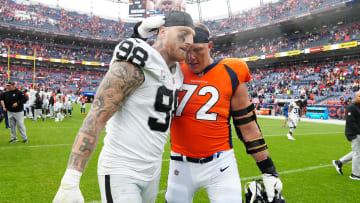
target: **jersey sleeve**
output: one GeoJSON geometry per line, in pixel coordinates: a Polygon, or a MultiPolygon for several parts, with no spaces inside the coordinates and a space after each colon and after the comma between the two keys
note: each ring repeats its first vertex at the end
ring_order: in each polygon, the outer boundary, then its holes
{"type": "Polygon", "coordinates": [[[236,74],[240,83],[245,82],[249,82],[251,79],[251,75],[250,75],[248,67],[245,61],[241,59],[237,58],[227,58],[229,59],[225,59],[224,61],[228,67],[230,67],[236,74]]]}
{"type": "Polygon", "coordinates": [[[147,62],[149,58],[149,52],[148,50],[150,46],[147,43],[140,39],[129,38],[120,42],[115,48],[111,62],[112,63],[115,61],[124,61],[129,62],[137,66],[141,67],[145,67],[147,62]]]}

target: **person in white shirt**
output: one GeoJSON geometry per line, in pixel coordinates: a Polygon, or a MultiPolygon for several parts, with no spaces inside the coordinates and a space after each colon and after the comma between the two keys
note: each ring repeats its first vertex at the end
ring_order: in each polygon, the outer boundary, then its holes
{"type": "Polygon", "coordinates": [[[29,94],[28,104],[29,112],[29,117],[33,119],[34,115],[35,106],[33,105],[35,105],[35,101],[36,97],[35,98],[36,91],[34,89],[30,89],[29,94]]]}
{"type": "Polygon", "coordinates": [[[43,105],[42,107],[43,113],[46,117],[47,116],[49,112],[49,103],[50,95],[48,89],[45,89],[45,90],[42,95],[43,105]]]}
{"type": "Polygon", "coordinates": [[[288,125],[289,131],[287,135],[288,139],[291,140],[297,140],[293,137],[293,133],[297,125],[300,120],[301,107],[301,103],[302,103],[300,99],[295,100],[297,101],[291,103],[289,107],[288,114],[288,125]]]}
{"type": "Polygon", "coordinates": [[[154,203],[158,193],[163,150],[167,141],[173,113],[177,104],[177,94],[183,82],[183,76],[178,62],[184,61],[186,53],[193,42],[194,26],[191,16],[184,12],[174,11],[167,14],[165,19],[161,16],[146,19],[137,26],[139,32],[147,32],[153,28],[157,36],[153,46],[139,38],[130,38],[119,43],[115,48],[113,58],[108,72],[104,77],[96,93],[95,98],[75,140],[65,174],[62,179],[60,187],[53,201],[54,203],[63,202],[84,202],[79,186],[81,176],[100,138],[101,132],[106,124],[106,134],[98,162],[98,176],[102,202],[111,202],[154,203]]]}
{"type": "Polygon", "coordinates": [[[56,93],[55,99],[56,103],[54,105],[55,118],[55,122],[62,121],[64,117],[62,113],[62,111],[64,107],[64,103],[63,96],[64,96],[59,89],[58,89],[56,93]]]}
{"type": "Polygon", "coordinates": [[[67,116],[70,117],[71,117],[72,107],[71,95],[68,91],[68,93],[66,93],[65,98],[65,107],[64,109],[65,117],[67,112],[67,116]]]}

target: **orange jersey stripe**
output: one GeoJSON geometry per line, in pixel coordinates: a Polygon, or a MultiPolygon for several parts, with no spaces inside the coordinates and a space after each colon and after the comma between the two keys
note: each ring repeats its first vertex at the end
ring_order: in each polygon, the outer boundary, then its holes
{"type": "Polygon", "coordinates": [[[171,149],[175,152],[191,157],[200,158],[206,157],[220,151],[228,150],[232,148],[230,119],[230,104],[231,98],[242,82],[248,82],[251,78],[246,63],[239,59],[224,59],[208,66],[201,77],[191,72],[184,63],[181,66],[184,76],[184,83],[182,90],[179,94],[179,104],[171,126],[171,149]]]}

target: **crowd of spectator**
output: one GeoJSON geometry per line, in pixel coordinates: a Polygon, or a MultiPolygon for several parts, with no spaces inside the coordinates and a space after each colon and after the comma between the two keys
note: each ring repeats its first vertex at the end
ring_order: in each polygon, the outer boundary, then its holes
{"type": "Polygon", "coordinates": [[[222,47],[216,47],[213,51],[213,56],[222,57],[243,57],[258,56],[268,54],[281,52],[295,50],[302,50],[302,49],[338,43],[351,41],[360,40],[360,22],[354,22],[356,23],[344,24],[339,25],[339,24],[328,26],[316,32],[310,32],[294,34],[286,36],[282,36],[275,38],[252,40],[242,45],[236,43],[230,46],[222,47]]]}
{"type": "MultiPolygon", "coordinates": [[[[314,101],[320,101],[326,98],[342,99],[346,101],[345,95],[351,96],[353,92],[359,90],[359,61],[345,63],[330,63],[285,67],[263,71],[251,72],[254,79],[249,82],[249,93],[254,102],[262,102],[271,103],[278,99],[288,99],[297,96],[314,101]]],[[[57,8],[53,8],[39,4],[24,5],[11,0],[0,0],[0,23],[7,23],[31,28],[94,38],[117,40],[128,37],[132,32],[133,23],[110,20],[57,8]]],[[[347,41],[360,40],[360,22],[353,22],[326,26],[320,30],[305,33],[301,32],[279,37],[254,40],[241,44],[235,43],[231,46],[213,48],[212,54],[215,59],[226,57],[246,57],[302,49],[347,41]]],[[[265,23],[286,19],[286,18],[316,9],[327,8],[345,0],[280,0],[275,3],[269,3],[257,8],[253,8],[233,16],[229,19],[209,20],[205,22],[214,34],[245,30],[252,26],[261,26],[265,23]]],[[[0,36],[0,53],[7,53],[10,46],[10,54],[34,55],[34,49],[37,57],[106,62],[110,62],[113,49],[95,48],[65,44],[61,44],[50,41],[38,40],[5,36],[0,36]]],[[[75,91],[80,88],[86,91],[95,91],[104,75],[106,70],[99,72],[75,71],[44,68],[37,68],[35,75],[35,86],[68,89],[75,91]]],[[[0,87],[9,79],[26,88],[33,88],[33,69],[28,67],[12,66],[10,75],[7,75],[7,67],[0,65],[0,87]]]]}
{"type": "Polygon", "coordinates": [[[75,91],[80,88],[87,91],[95,92],[105,74],[106,68],[102,71],[84,71],[64,70],[44,68],[36,68],[35,75],[35,85],[33,85],[33,69],[28,67],[15,66],[11,66],[10,73],[8,77],[6,66],[0,66],[0,86],[4,86],[8,80],[16,82],[16,85],[27,89],[31,89],[35,86],[36,87],[45,87],[55,89],[68,89],[72,91],[75,91]]]}
{"type": "MultiPolygon", "coordinates": [[[[329,26],[317,32],[312,32],[302,33],[266,39],[262,39],[246,42],[245,45],[239,44],[235,44],[224,47],[222,46],[214,47],[212,51],[212,56],[216,59],[227,57],[236,57],[240,58],[281,52],[285,51],[296,50],[337,43],[360,40],[360,22],[353,22],[353,23],[329,26]]],[[[10,46],[11,54],[33,55],[36,48],[37,52],[37,56],[52,58],[93,61],[108,62],[111,60],[112,53],[112,49],[85,47],[66,44],[60,44],[53,42],[29,39],[25,39],[3,36],[2,35],[0,43],[0,53],[7,53],[7,47],[10,46]]]]}
{"type": "MultiPolygon", "coordinates": [[[[309,65],[301,65],[251,72],[252,79],[248,84],[249,95],[254,103],[275,103],[279,100],[288,99],[293,99],[296,97],[309,100],[309,103],[321,102],[322,100],[337,101],[329,103],[341,103],[341,98],[344,102],[356,92],[360,89],[359,81],[360,65],[360,61],[353,61],[349,62],[337,62],[309,65]]],[[[67,89],[74,91],[80,88],[86,91],[90,91],[95,92],[106,72],[106,68],[99,71],[64,70],[44,68],[37,68],[35,72],[35,87],[48,87],[58,89],[67,89]]],[[[16,82],[18,86],[31,89],[33,86],[33,69],[29,67],[12,66],[9,76],[10,80],[16,82]]],[[[0,66],[0,86],[4,86],[8,78],[7,70],[7,66],[0,66]]]]}
{"type": "Polygon", "coordinates": [[[53,58],[74,60],[81,61],[79,60],[91,61],[110,62],[112,54],[112,49],[93,48],[81,46],[82,47],[71,45],[59,44],[52,42],[48,42],[36,40],[24,39],[17,39],[6,37],[0,37],[0,53],[8,53],[8,47],[10,47],[10,54],[17,54],[30,56],[34,56],[34,50],[36,50],[36,56],[39,57],[53,58]]]}
{"type": "Polygon", "coordinates": [[[279,0],[273,4],[272,2],[268,3],[263,6],[249,9],[244,11],[240,14],[234,15],[229,19],[209,20],[205,22],[207,24],[214,34],[224,33],[244,30],[250,27],[258,27],[270,23],[274,21],[284,20],[289,17],[294,16],[317,9],[333,7],[336,3],[342,2],[345,0],[279,0]]]}
{"type": "MultiPolygon", "coordinates": [[[[12,0],[0,0],[0,21],[12,24],[26,26],[33,28],[49,30],[56,32],[63,33],[74,34],[80,36],[97,37],[105,39],[113,39],[117,40],[129,36],[132,32],[133,23],[106,19],[91,15],[83,14],[65,10],[61,8],[53,8],[40,4],[23,5],[12,0]]],[[[239,14],[235,14],[230,18],[214,20],[208,20],[204,22],[211,29],[213,34],[244,30],[254,26],[258,27],[271,22],[285,19],[291,16],[295,16],[315,9],[328,8],[333,6],[338,3],[346,0],[280,0],[274,3],[270,2],[262,6],[243,11],[239,14]]]]}
{"type": "Polygon", "coordinates": [[[132,31],[133,23],[127,23],[120,21],[105,19],[93,15],[81,14],[77,12],[69,11],[59,8],[53,8],[41,4],[33,5],[35,4],[26,5],[10,0],[0,0],[0,21],[7,23],[51,31],[58,33],[65,33],[80,36],[95,37],[112,40],[117,40],[124,37],[128,37],[132,31]]]}
{"type": "Polygon", "coordinates": [[[340,62],[334,63],[328,63],[313,65],[303,65],[266,70],[262,71],[252,72],[253,79],[248,84],[249,93],[253,101],[257,103],[273,103],[280,99],[293,99],[297,97],[310,100],[310,103],[320,102],[327,100],[340,100],[340,96],[349,97],[355,92],[359,90],[360,61],[354,61],[345,63],[340,62]]]}

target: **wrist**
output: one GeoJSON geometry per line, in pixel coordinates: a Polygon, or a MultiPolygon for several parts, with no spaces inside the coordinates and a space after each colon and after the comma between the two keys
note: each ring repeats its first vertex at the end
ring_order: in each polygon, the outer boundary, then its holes
{"type": "Polygon", "coordinates": [[[82,174],[82,172],[72,169],[66,169],[66,170],[61,182],[62,186],[63,184],[70,185],[79,185],[82,174]]]}
{"type": "Polygon", "coordinates": [[[273,162],[271,158],[268,156],[267,158],[261,161],[257,162],[256,163],[258,167],[262,173],[263,174],[270,174],[276,177],[280,177],[279,176],[278,172],[277,172],[273,162]]]}

